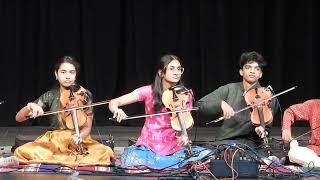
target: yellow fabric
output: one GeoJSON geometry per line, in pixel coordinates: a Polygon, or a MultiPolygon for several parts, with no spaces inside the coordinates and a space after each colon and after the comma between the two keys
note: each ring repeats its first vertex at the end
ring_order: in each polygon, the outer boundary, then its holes
{"type": "Polygon", "coordinates": [[[74,132],[70,130],[55,130],[53,131],[49,131],[44,134],[36,139],[35,141],[27,143],[19,147],[15,150],[14,155],[18,158],[20,162],[28,164],[33,163],[59,164],[70,166],[76,166],[99,165],[110,165],[112,160],[114,156],[113,152],[111,148],[100,143],[94,140],[89,136],[88,136],[82,141],[86,149],[87,147],[88,154],[83,155],[79,155],[75,153],[75,152],[68,148],[70,142],[70,138],[74,132]]]}

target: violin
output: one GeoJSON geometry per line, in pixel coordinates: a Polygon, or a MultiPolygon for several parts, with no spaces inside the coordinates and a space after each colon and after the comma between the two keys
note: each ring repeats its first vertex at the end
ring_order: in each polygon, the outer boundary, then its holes
{"type": "MultiPolygon", "coordinates": [[[[173,129],[177,131],[181,131],[181,135],[188,137],[186,129],[192,128],[193,124],[193,119],[191,114],[190,111],[199,110],[199,109],[200,108],[196,107],[187,108],[187,104],[189,103],[190,91],[183,86],[179,85],[178,86],[174,86],[163,92],[162,97],[162,101],[165,107],[171,110],[171,111],[157,113],[140,115],[136,116],[132,116],[124,118],[123,120],[135,119],[138,118],[149,117],[168,114],[172,114],[171,119],[171,125],[173,129]]],[[[188,155],[192,155],[193,154],[190,143],[187,144],[188,155]]],[[[116,118],[109,118],[109,120],[116,120],[116,118]]]]}
{"type": "MultiPolygon", "coordinates": [[[[80,90],[81,86],[72,85],[68,91],[63,92],[60,96],[60,102],[63,107],[67,108],[71,108],[75,107],[82,106],[87,103],[87,98],[85,93],[81,91],[80,90]],[[68,96],[67,98],[65,97],[68,96]]],[[[74,129],[76,133],[77,136],[80,136],[80,132],[79,128],[83,126],[86,123],[87,119],[87,115],[84,111],[83,109],[72,109],[74,110],[64,112],[63,114],[66,125],[69,129],[74,129]]],[[[84,155],[88,154],[88,150],[87,149],[82,142],[77,142],[77,144],[70,143],[67,148],[71,149],[71,151],[75,153],[76,158],[77,160],[77,155],[84,155]]]]}
{"type": "MultiPolygon", "coordinates": [[[[124,120],[128,120],[140,118],[156,116],[170,114],[174,114],[171,119],[173,120],[171,124],[172,128],[176,130],[177,131],[181,131],[180,124],[179,126],[178,119],[178,113],[182,113],[186,120],[186,128],[189,129],[193,126],[193,119],[191,115],[190,111],[194,111],[199,110],[199,107],[193,107],[187,108],[186,105],[188,104],[189,100],[189,95],[187,96],[182,96],[178,95],[181,93],[175,94],[177,93],[173,94],[172,90],[168,90],[163,93],[162,97],[162,101],[167,105],[166,108],[170,107],[170,104],[174,107],[171,102],[171,97],[176,96],[175,98],[180,97],[184,97],[179,99],[183,101],[182,103],[183,105],[184,106],[176,105],[180,103],[175,100],[174,101],[176,104],[175,108],[168,108],[171,109],[177,109],[175,110],[168,111],[166,112],[162,112],[150,114],[146,114],[133,116],[129,116],[123,119],[124,120]]],[[[117,121],[116,120],[116,118],[109,118],[109,120],[117,121]]],[[[185,91],[189,91],[190,94],[190,90],[185,89],[185,91]]]]}
{"type": "MultiPolygon", "coordinates": [[[[162,99],[164,106],[172,111],[183,110],[188,108],[187,105],[189,103],[190,91],[184,87],[182,86],[175,86],[163,92],[162,99]]],[[[193,118],[190,111],[186,111],[184,112],[172,113],[171,116],[171,125],[174,130],[178,131],[182,131],[181,125],[180,124],[178,115],[180,114],[181,118],[184,122],[185,126],[185,129],[190,129],[193,125],[194,123],[193,118]]]]}
{"type": "Polygon", "coordinates": [[[263,128],[263,134],[261,137],[263,138],[265,147],[266,148],[269,155],[270,155],[270,147],[268,141],[267,134],[265,128],[265,126],[271,123],[273,119],[272,111],[269,105],[271,103],[271,99],[272,95],[271,88],[269,85],[267,88],[263,87],[256,88],[250,89],[251,90],[245,92],[244,97],[247,104],[247,105],[252,107],[251,116],[251,121],[254,126],[260,126],[260,124],[263,128]]]}
{"type": "MultiPolygon", "coordinates": [[[[81,127],[86,123],[87,119],[87,115],[84,109],[96,106],[107,104],[111,101],[108,100],[102,101],[90,104],[88,104],[88,97],[86,93],[82,91],[81,86],[77,85],[72,85],[69,90],[65,91],[60,94],[60,104],[63,108],[56,110],[52,111],[48,111],[42,114],[41,116],[56,114],[60,113],[65,121],[67,128],[71,129],[72,130],[74,129],[77,135],[80,136],[80,132],[79,127],[81,127]]],[[[76,157],[78,156],[76,155],[83,155],[88,154],[87,150],[81,142],[77,144],[69,144],[68,147],[71,151],[75,153],[76,157]]]]}
{"type": "MultiPolygon", "coordinates": [[[[82,106],[87,103],[87,99],[86,94],[82,91],[80,90],[80,86],[71,86],[70,89],[65,91],[60,94],[60,102],[63,109],[67,109],[82,106]]],[[[87,115],[83,109],[78,109],[76,110],[66,111],[62,113],[62,116],[65,121],[66,127],[72,130],[75,129],[73,119],[76,118],[78,127],[80,128],[86,123],[87,119],[87,115]],[[75,116],[77,117],[72,117],[75,116]]]]}
{"type": "Polygon", "coordinates": [[[251,121],[254,126],[258,126],[261,125],[264,129],[265,125],[267,125],[271,124],[273,120],[273,116],[271,108],[269,106],[271,102],[272,93],[269,85],[268,87],[264,87],[254,88],[246,92],[244,96],[247,105],[252,107],[251,116],[251,121]],[[262,100],[267,100],[265,101],[262,100]],[[263,102],[261,103],[258,102],[263,102]]]}
{"type": "MultiPolygon", "coordinates": [[[[164,106],[172,111],[187,109],[187,104],[189,103],[190,91],[183,86],[179,85],[175,86],[174,86],[163,92],[162,99],[164,106]]],[[[190,111],[185,111],[187,112],[182,112],[172,113],[171,118],[171,125],[173,129],[177,131],[181,131],[181,135],[187,137],[188,137],[187,130],[193,126],[193,119],[191,114],[190,111]]],[[[193,155],[193,153],[190,142],[188,142],[187,145],[187,152],[189,156],[193,155]]]]}
{"type": "MultiPolygon", "coordinates": [[[[235,114],[242,112],[246,110],[254,108],[255,106],[259,106],[261,104],[265,103],[265,102],[270,100],[283,94],[293,90],[297,88],[297,86],[293,86],[295,87],[292,87],[279,93],[274,95],[270,97],[265,99],[261,98],[260,101],[253,104],[251,104],[249,103],[245,108],[235,111],[235,114]]],[[[219,118],[206,123],[206,125],[213,123],[219,122],[220,121],[224,119],[224,117],[223,116],[219,118]]]]}

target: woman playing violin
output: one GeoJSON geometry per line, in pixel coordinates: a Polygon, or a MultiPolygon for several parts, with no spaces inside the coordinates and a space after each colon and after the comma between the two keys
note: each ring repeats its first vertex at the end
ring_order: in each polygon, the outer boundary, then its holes
{"type": "MultiPolygon", "coordinates": [[[[23,163],[44,163],[70,165],[74,166],[89,165],[109,165],[113,156],[113,152],[110,147],[101,144],[91,138],[90,135],[93,118],[93,111],[91,107],[86,109],[82,110],[82,116],[77,119],[82,122],[79,126],[79,135],[76,134],[67,124],[70,120],[70,114],[69,112],[50,115],[50,122],[52,131],[48,131],[43,135],[37,138],[34,142],[30,142],[19,147],[15,150],[14,155],[23,163]],[[72,147],[79,145],[81,143],[87,151],[86,154],[78,155],[72,147]]],[[[70,94],[70,87],[75,84],[76,77],[79,71],[79,64],[73,57],[67,56],[63,56],[55,66],[54,72],[58,85],[45,93],[33,102],[30,102],[16,114],[16,121],[21,122],[31,118],[35,118],[42,115],[46,109],[51,110],[51,111],[69,107],[62,107],[65,106],[70,94]]],[[[72,93],[77,97],[82,97],[80,101],[90,105],[92,101],[92,95],[89,91],[80,86],[80,89],[72,93]]]]}
{"type": "MultiPolygon", "coordinates": [[[[159,169],[167,167],[174,168],[179,167],[180,163],[183,159],[178,156],[184,153],[184,146],[189,142],[188,137],[182,136],[171,127],[170,121],[171,115],[167,114],[155,116],[145,118],[145,122],[140,135],[135,145],[126,148],[121,158],[122,167],[135,167],[142,166],[159,169]]],[[[172,55],[165,55],[160,58],[153,84],[141,87],[128,94],[121,96],[110,101],[109,106],[109,110],[114,114],[113,117],[117,119],[118,123],[127,117],[126,113],[119,107],[141,101],[143,101],[145,105],[145,114],[151,114],[161,112],[168,112],[162,101],[162,93],[175,85],[181,84],[181,77],[185,69],[181,66],[179,57],[172,55]]],[[[191,100],[187,106],[192,108],[192,97],[190,94],[189,99],[191,100]]]]}
{"type": "MultiPolygon", "coordinates": [[[[264,137],[266,131],[260,126],[252,126],[250,111],[248,110],[235,114],[235,110],[239,110],[247,106],[247,102],[245,100],[245,94],[250,90],[261,87],[258,81],[262,76],[262,69],[266,64],[263,57],[259,53],[252,51],[254,52],[246,52],[241,55],[240,62],[240,68],[239,73],[242,78],[242,82],[232,83],[222,86],[199,100],[198,104],[200,107],[200,113],[211,118],[220,113],[223,113],[225,120],[220,128],[217,140],[239,140],[239,143],[244,143],[253,146],[261,145],[262,140],[260,137],[264,137]]],[[[269,106],[274,115],[276,108],[274,98],[269,106]]],[[[270,126],[266,126],[267,130],[270,126]]]]}

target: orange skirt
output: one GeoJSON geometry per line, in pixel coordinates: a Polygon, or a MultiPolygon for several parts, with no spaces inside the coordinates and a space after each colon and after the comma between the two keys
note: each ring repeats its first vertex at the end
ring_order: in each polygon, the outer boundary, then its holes
{"type": "Polygon", "coordinates": [[[90,135],[85,138],[82,142],[88,153],[81,155],[74,152],[74,150],[69,149],[70,138],[75,132],[71,130],[55,130],[53,131],[49,131],[44,134],[36,139],[35,141],[27,143],[19,147],[15,150],[14,155],[18,158],[19,162],[26,164],[37,163],[54,164],[58,164],[70,166],[77,166],[100,165],[110,165],[114,156],[114,154],[111,148],[100,143],[92,139],[90,135]]]}

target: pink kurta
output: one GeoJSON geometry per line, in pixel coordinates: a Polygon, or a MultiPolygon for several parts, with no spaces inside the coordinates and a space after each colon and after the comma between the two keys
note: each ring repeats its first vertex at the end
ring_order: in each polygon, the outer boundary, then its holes
{"type": "MultiPolygon", "coordinates": [[[[170,117],[171,117],[168,113],[167,115],[163,115],[148,117],[146,117],[144,125],[142,129],[141,134],[136,143],[137,146],[142,145],[146,146],[156,153],[164,155],[169,155],[174,153],[177,151],[182,149],[183,147],[178,144],[176,136],[176,131],[172,129],[170,122],[170,117]]],[[[134,91],[137,95],[140,101],[144,101],[145,105],[145,114],[151,114],[155,113],[154,107],[154,102],[152,94],[152,85],[147,85],[149,86],[144,86],[139,88],[134,91]]],[[[165,107],[161,108],[161,112],[165,112],[167,111],[165,107]]],[[[188,105],[192,107],[192,102],[188,105]]]]}
{"type": "MultiPolygon", "coordinates": [[[[313,129],[319,126],[320,126],[320,99],[312,99],[314,100],[309,100],[303,103],[290,106],[289,108],[285,110],[283,118],[283,125],[282,129],[290,129],[295,120],[300,120],[309,121],[310,127],[312,129],[313,129]]],[[[320,142],[320,128],[318,128],[314,130],[313,130],[311,134],[311,138],[307,147],[311,149],[317,153],[319,156],[320,154],[320,146],[319,148],[320,142]]]]}

